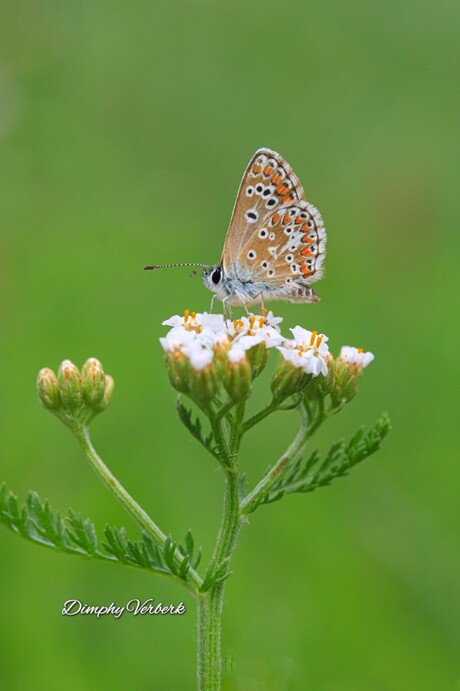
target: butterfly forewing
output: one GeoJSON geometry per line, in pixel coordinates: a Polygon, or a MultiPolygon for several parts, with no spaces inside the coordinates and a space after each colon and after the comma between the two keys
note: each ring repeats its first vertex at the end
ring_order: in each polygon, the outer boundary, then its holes
{"type": "Polygon", "coordinates": [[[252,282],[261,284],[266,282],[275,285],[295,288],[311,284],[321,278],[326,249],[326,233],[321,216],[314,206],[303,200],[296,203],[280,207],[259,225],[241,249],[238,262],[244,275],[250,275],[252,282]]]}
{"type": "Polygon", "coordinates": [[[304,199],[304,192],[299,180],[294,173],[290,165],[277,153],[269,149],[263,148],[256,152],[249,163],[241,182],[232,215],[224,246],[221,264],[225,271],[240,255],[242,249],[253,235],[256,228],[262,227],[265,222],[280,208],[294,203],[304,199]]]}

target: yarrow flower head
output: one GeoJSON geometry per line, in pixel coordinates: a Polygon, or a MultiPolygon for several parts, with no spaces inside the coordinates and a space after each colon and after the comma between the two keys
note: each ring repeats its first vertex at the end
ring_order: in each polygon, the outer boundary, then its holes
{"type": "Polygon", "coordinates": [[[264,309],[260,315],[249,314],[233,321],[220,314],[197,313],[185,310],[183,316],[176,315],[162,322],[171,329],[160,341],[165,352],[170,381],[176,390],[189,396],[202,407],[209,406],[216,396],[215,402],[222,401],[222,393],[234,401],[242,400],[249,395],[252,381],[262,372],[265,367],[270,349],[277,349],[281,357],[272,379],[271,386],[274,401],[280,403],[290,396],[304,392],[312,399],[324,398],[330,394],[333,408],[339,408],[356,394],[358,376],[373,359],[372,353],[366,353],[360,349],[344,345],[336,361],[330,354],[327,335],[298,326],[291,329],[292,339],[285,339],[279,326],[283,319],[264,309]]]}
{"type": "Polygon", "coordinates": [[[302,369],[305,373],[310,374],[315,377],[321,374],[326,377],[328,370],[328,362],[331,357],[327,343],[328,337],[315,331],[310,331],[298,326],[290,330],[295,339],[286,341],[285,340],[284,344],[277,347],[284,359],[297,369],[302,369]]]}
{"type": "Polygon", "coordinates": [[[55,414],[66,424],[71,427],[77,423],[86,425],[98,414],[108,406],[112,397],[114,386],[114,379],[105,373],[100,361],[94,358],[89,358],[84,364],[81,371],[69,360],[65,360],[59,365],[57,376],[50,368],[43,368],[39,371],[37,379],[37,390],[39,398],[43,406],[55,414]]]}

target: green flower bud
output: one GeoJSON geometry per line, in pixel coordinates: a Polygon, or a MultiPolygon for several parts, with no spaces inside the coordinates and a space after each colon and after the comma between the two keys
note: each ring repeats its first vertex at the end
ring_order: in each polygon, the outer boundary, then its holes
{"type": "Polygon", "coordinates": [[[167,372],[170,382],[174,389],[180,393],[186,394],[190,394],[191,367],[189,361],[178,351],[171,353],[166,353],[165,360],[167,372]]]}
{"type": "Polygon", "coordinates": [[[268,350],[264,342],[251,347],[247,352],[248,359],[250,363],[252,372],[252,378],[254,379],[260,375],[264,369],[266,365],[268,357],[268,350]]]}
{"type": "Polygon", "coordinates": [[[339,360],[332,360],[330,364],[330,392],[332,409],[338,409],[353,399],[357,392],[360,378],[361,370],[353,365],[350,365],[339,360]]]}
{"type": "Polygon", "coordinates": [[[191,379],[190,396],[201,408],[207,408],[209,404],[216,392],[216,380],[214,368],[212,364],[198,371],[191,368],[191,379]]]}
{"type": "Polygon", "coordinates": [[[106,376],[100,362],[94,358],[90,358],[84,363],[82,370],[82,390],[85,403],[88,407],[98,411],[101,407],[105,392],[106,384],[106,376]]]}
{"type": "Polygon", "coordinates": [[[231,399],[236,402],[246,399],[250,393],[252,380],[252,371],[251,366],[247,357],[232,362],[232,355],[227,360],[227,365],[223,373],[223,380],[224,386],[231,399]]]}
{"type": "Polygon", "coordinates": [[[81,386],[81,376],[77,367],[69,360],[64,360],[59,367],[57,379],[59,391],[63,409],[72,416],[80,411],[83,402],[83,398],[81,386]]]}
{"type": "Polygon", "coordinates": [[[282,358],[278,364],[272,379],[271,386],[274,402],[279,404],[291,395],[302,392],[312,380],[312,375],[305,373],[302,369],[295,367],[289,362],[282,358]]]}
{"type": "Polygon", "coordinates": [[[52,411],[58,411],[61,407],[61,402],[56,375],[53,370],[47,368],[43,368],[38,372],[37,383],[37,389],[40,400],[44,407],[52,411]]]}
{"type": "Polygon", "coordinates": [[[102,409],[105,409],[109,404],[111,400],[113,394],[114,386],[115,385],[114,380],[110,375],[105,375],[105,384],[104,395],[101,403],[102,409]]]}

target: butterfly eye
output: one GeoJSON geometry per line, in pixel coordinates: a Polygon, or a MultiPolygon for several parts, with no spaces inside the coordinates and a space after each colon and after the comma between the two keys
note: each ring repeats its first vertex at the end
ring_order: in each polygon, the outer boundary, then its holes
{"type": "Polygon", "coordinates": [[[221,269],[220,267],[214,270],[211,275],[211,281],[216,285],[220,282],[222,274],[221,269]]]}
{"type": "Polygon", "coordinates": [[[249,250],[247,254],[247,258],[251,260],[255,259],[256,258],[256,254],[254,250],[249,250]]]}

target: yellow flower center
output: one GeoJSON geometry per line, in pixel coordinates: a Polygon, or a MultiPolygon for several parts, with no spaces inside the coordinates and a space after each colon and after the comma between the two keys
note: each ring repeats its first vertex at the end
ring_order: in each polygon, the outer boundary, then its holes
{"type": "Polygon", "coordinates": [[[185,309],[184,312],[184,319],[183,317],[184,324],[184,328],[188,331],[194,331],[201,334],[202,329],[202,325],[196,321],[196,312],[192,311],[191,313],[189,309],[185,309]]]}

